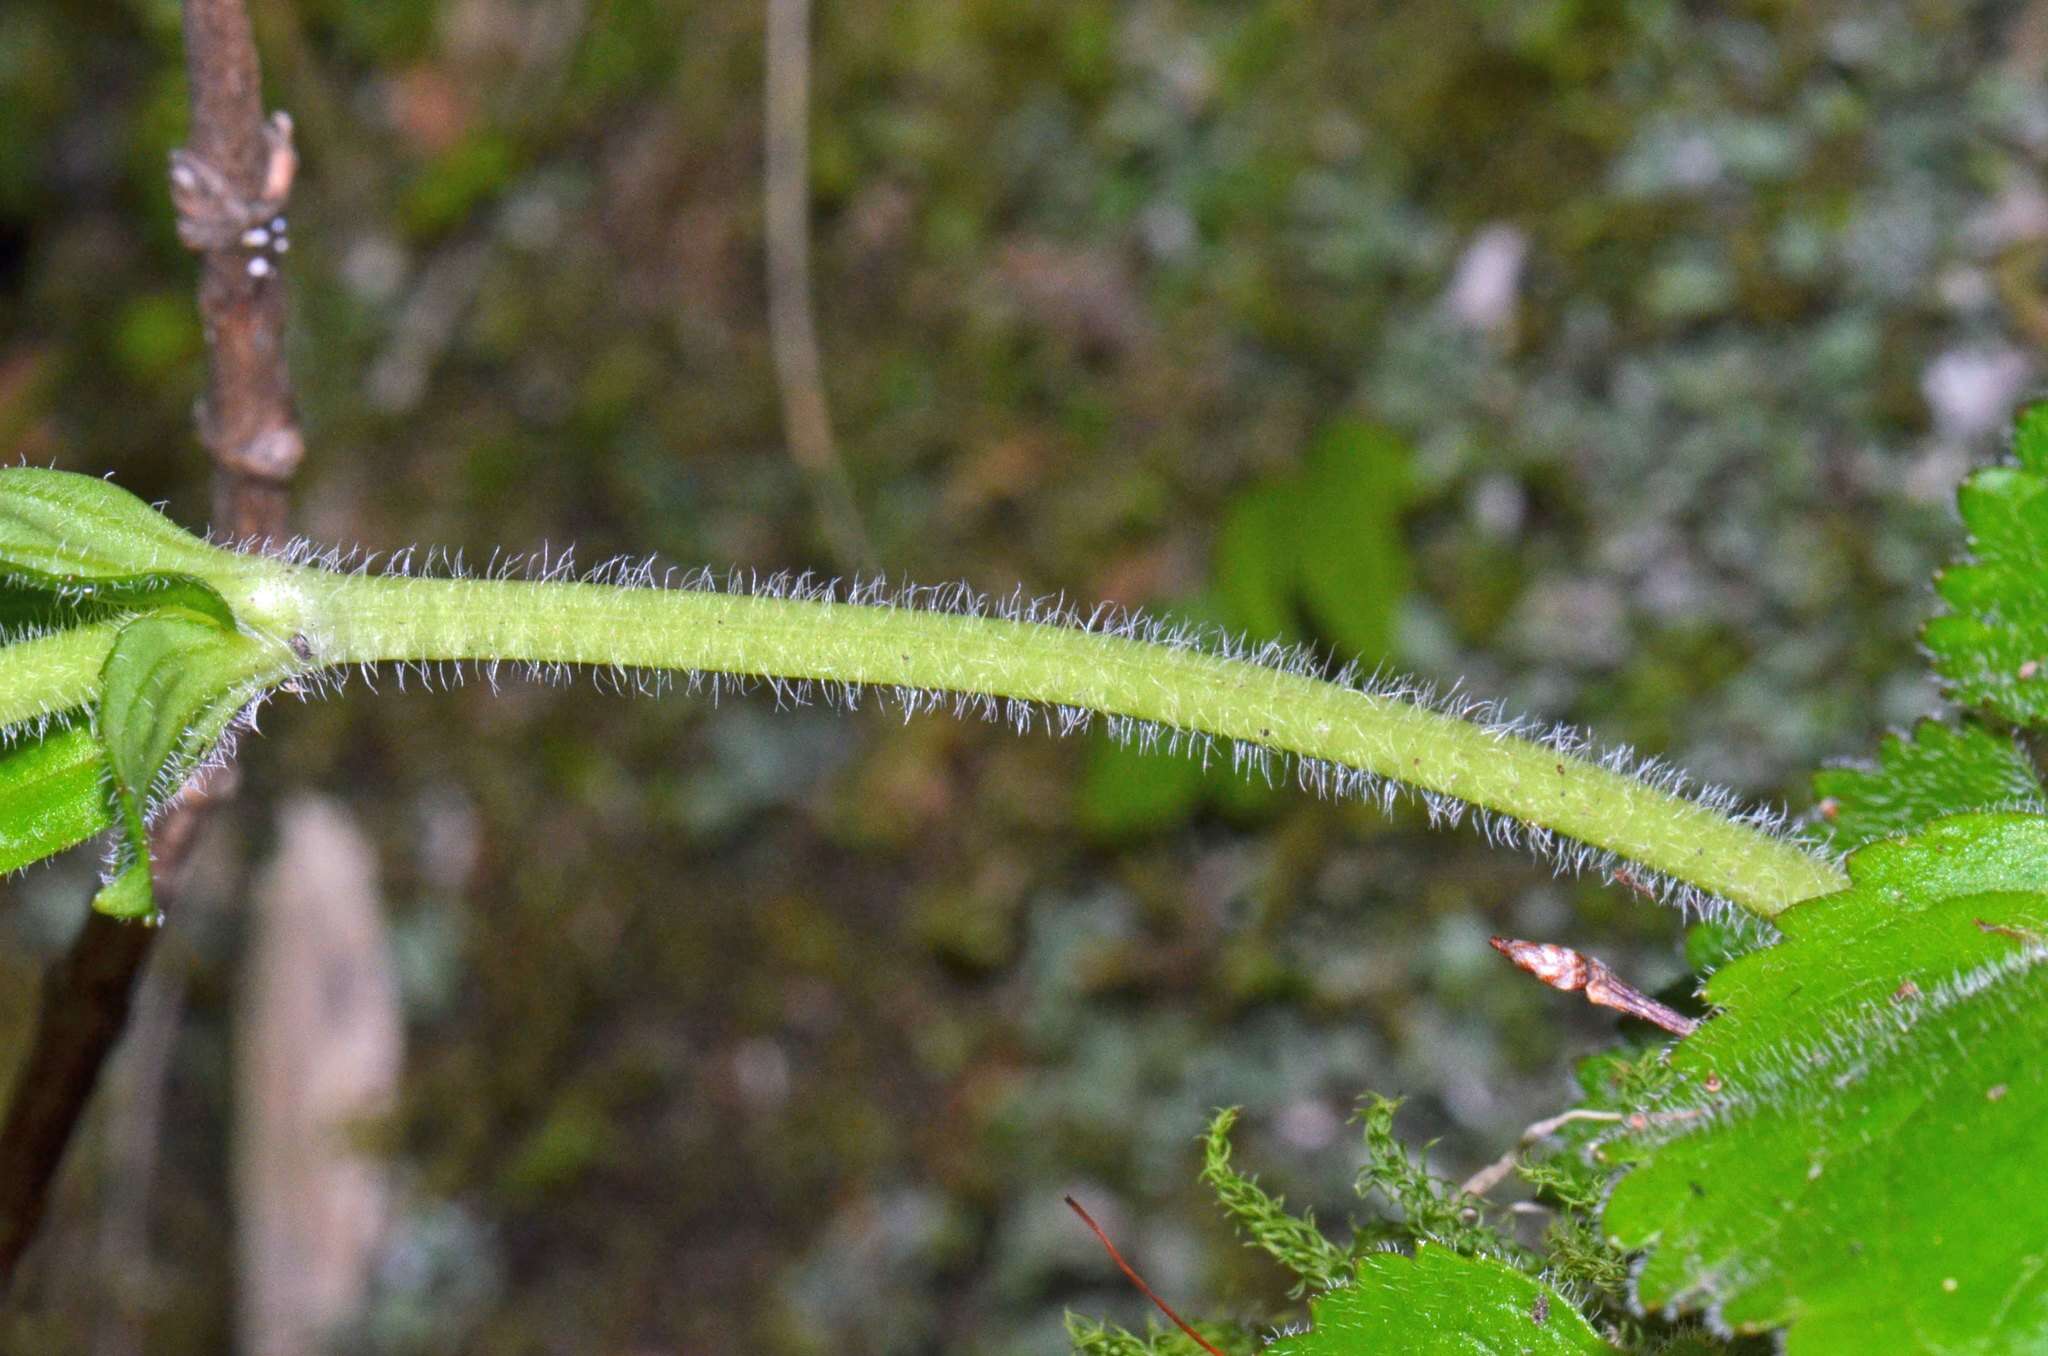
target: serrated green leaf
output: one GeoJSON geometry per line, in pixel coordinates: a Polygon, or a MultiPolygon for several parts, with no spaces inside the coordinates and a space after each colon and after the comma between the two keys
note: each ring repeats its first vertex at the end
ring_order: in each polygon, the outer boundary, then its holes
{"type": "Polygon", "coordinates": [[[1411,1256],[1393,1252],[1374,1253],[1362,1259],[1355,1282],[1323,1294],[1312,1303],[1311,1331],[1282,1338],[1267,1349],[1269,1356],[1374,1356],[1394,1352],[1420,1356],[1548,1356],[1612,1352],[1581,1314],[1546,1284],[1501,1262],[1485,1257],[1468,1257],[1423,1242],[1411,1256]]]}
{"type": "Polygon", "coordinates": [[[2048,720],[2048,405],[2039,405],[2022,414],[2014,445],[2019,465],[1989,468],[1971,475],[1959,493],[1959,510],[1969,534],[1970,559],[1947,567],[1937,578],[1936,588],[1951,612],[1928,622],[1922,637],[1953,699],[2025,725],[2048,720]]]}
{"type": "Polygon", "coordinates": [[[2048,402],[2036,404],[2022,411],[2015,422],[2015,431],[2012,450],[2015,460],[2023,469],[2039,474],[2048,475],[2048,402]]]}
{"type": "Polygon", "coordinates": [[[106,789],[104,756],[89,730],[81,724],[54,728],[39,737],[23,739],[0,753],[0,872],[11,871],[78,844],[113,823],[106,789]]]}
{"type": "Polygon", "coordinates": [[[2048,809],[2031,762],[2010,737],[1994,733],[1973,722],[1957,727],[1925,719],[1908,734],[1888,734],[1881,743],[1876,767],[1827,769],[1813,777],[1821,826],[1841,848],[1852,848],[1877,839],[1916,830],[1939,818],[1965,811],[2003,809],[2039,813],[2048,809]]]}
{"type": "Polygon", "coordinates": [[[232,718],[260,689],[290,671],[290,652],[224,627],[208,616],[168,611],[143,616],[122,627],[104,667],[95,727],[110,769],[114,808],[127,846],[111,884],[95,899],[95,907],[124,917],[149,916],[154,910],[148,890],[147,807],[174,790],[186,772],[217,743],[232,718]]]}
{"type": "Polygon", "coordinates": [[[1736,961],[1709,980],[1706,996],[1722,1010],[1672,1051],[1673,1088],[1610,1153],[1641,1159],[1612,1192],[1602,1222],[1618,1244],[1650,1251],[1638,1275],[1638,1298],[1649,1308],[1705,1308],[1740,1333],[1788,1327],[1785,1350],[1802,1356],[1882,1350],[1984,1353],[2038,1351],[2048,1342],[2048,1174],[2039,1149],[2048,1107],[2048,944],[2048,818],[1990,813],[1940,820],[1916,837],[1875,842],[1850,859],[1851,889],[1789,908],[1778,920],[1786,941],[1736,961]]]}

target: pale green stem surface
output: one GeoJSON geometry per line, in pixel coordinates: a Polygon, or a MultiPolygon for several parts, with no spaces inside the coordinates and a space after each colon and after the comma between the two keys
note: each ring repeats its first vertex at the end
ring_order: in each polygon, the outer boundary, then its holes
{"type": "Polygon", "coordinates": [[[88,705],[97,698],[101,670],[119,628],[110,622],[77,627],[39,638],[11,643],[0,649],[0,729],[88,705]]]}
{"type": "MultiPolygon", "coordinates": [[[[686,590],[624,589],[576,583],[352,576],[231,556],[236,566],[216,580],[247,624],[310,644],[312,665],[499,660],[694,671],[978,694],[1119,715],[1343,765],[1483,807],[1511,820],[1601,848],[1769,917],[1796,901],[1845,887],[1839,867],[1788,842],[1619,772],[1429,709],[1219,655],[1064,627],[915,610],[686,590]]],[[[0,727],[91,704],[116,627],[105,622],[0,648],[0,727]]]]}
{"type": "Polygon", "coordinates": [[[912,610],[683,590],[623,589],[588,584],[343,576],[296,568],[267,602],[278,620],[307,635],[318,664],[500,660],[686,670],[983,694],[1121,715],[1336,763],[1444,794],[1611,852],[1769,917],[1798,900],[1846,887],[1837,865],[1694,802],[1530,740],[1504,736],[1452,716],[1242,661],[1069,628],[912,610]]]}

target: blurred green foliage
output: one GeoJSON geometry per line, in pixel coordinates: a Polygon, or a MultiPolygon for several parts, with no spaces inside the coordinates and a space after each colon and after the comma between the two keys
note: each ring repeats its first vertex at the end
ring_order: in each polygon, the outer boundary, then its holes
{"type": "MultiPolygon", "coordinates": [[[[2018,4],[1685,7],[1667,0],[1115,6],[847,2],[816,12],[812,122],[816,305],[836,430],[867,530],[892,575],[1112,600],[1404,668],[1650,748],[1755,795],[1801,796],[1806,770],[1933,706],[1909,641],[1956,534],[1947,496],[1964,468],[1988,456],[2048,334],[2040,21],[2018,4]]],[[[370,1353],[599,1349],[990,1353],[1057,1350],[1065,1307],[1137,1325],[1145,1314],[1058,1203],[1083,1184],[1156,1286],[1208,1314],[1264,1313],[1285,1280],[1236,1247],[1192,1173],[1210,1109],[1244,1105],[1243,1149],[1296,1202],[1339,1210],[1350,1195],[1342,1110],[1368,1085],[1411,1096],[1404,1122],[1455,1176],[1569,1098],[1566,1057],[1611,1028],[1502,970],[1483,939],[1504,930],[1588,947],[1649,988],[1677,977],[1676,922],[1632,899],[1376,812],[990,728],[476,686],[274,711],[243,759],[249,788],[172,934],[189,983],[143,1257],[109,1275],[93,1202],[126,1189],[119,1165],[88,1146],[0,1340],[8,1350],[85,1351],[115,1322],[169,1356],[228,1346],[228,1052],[244,863],[266,852],[269,798],[299,784],[340,795],[380,844],[411,1026],[403,1113],[384,1131],[405,1210],[351,1349],[370,1353]]],[[[370,545],[645,552],[745,568],[837,568],[782,439],[761,282],[759,8],[680,0],[254,0],[271,101],[295,115],[305,164],[292,210],[293,360],[312,454],[295,493],[303,531],[370,545]]],[[[189,422],[202,371],[162,174],[183,122],[176,11],[165,0],[0,5],[0,454],[102,473],[203,523],[206,474],[189,422]]],[[[88,861],[8,884],[0,961],[19,986],[84,907],[88,861]]]]}

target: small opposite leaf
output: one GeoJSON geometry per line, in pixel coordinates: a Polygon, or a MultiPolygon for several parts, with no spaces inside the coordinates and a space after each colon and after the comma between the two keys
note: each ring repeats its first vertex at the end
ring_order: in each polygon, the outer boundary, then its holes
{"type": "Polygon", "coordinates": [[[195,576],[173,573],[80,578],[51,576],[15,567],[0,566],[0,629],[0,640],[48,632],[166,608],[182,608],[230,626],[236,621],[228,604],[214,588],[195,576]]]}
{"type": "Polygon", "coordinates": [[[2020,810],[2038,813],[2048,808],[2030,761],[2009,737],[1993,733],[1974,723],[1954,727],[1925,719],[1910,734],[1885,736],[1874,768],[1834,768],[1813,777],[1821,824],[1838,847],[1852,848],[1877,839],[1916,830],[1943,816],[1974,810],[2020,810]]]}
{"type": "Polygon", "coordinates": [[[148,891],[147,809],[168,795],[219,740],[233,716],[264,687],[290,672],[290,653],[221,626],[208,617],[166,611],[139,618],[123,626],[103,669],[103,691],[96,724],[112,775],[114,807],[128,847],[112,882],[94,902],[97,908],[124,916],[148,916],[153,910],[148,891]]]}
{"type": "Polygon", "coordinates": [[[183,607],[232,626],[234,619],[221,595],[198,576],[234,558],[180,529],[146,503],[109,482],[69,473],[20,467],[0,470],[0,640],[169,607],[183,607]]]}
{"type": "Polygon", "coordinates": [[[23,740],[0,752],[0,872],[11,871],[70,847],[107,828],[112,821],[104,780],[105,764],[102,750],[83,724],[55,728],[36,738],[23,740]]]}
{"type": "Polygon", "coordinates": [[[2028,409],[2020,418],[2014,445],[2018,465],[1989,468],[1970,476],[1959,493],[1959,510],[1969,532],[1970,560],[1950,566],[1937,577],[1937,589],[1951,612],[1927,623],[1923,638],[1954,699],[2024,725],[2048,721],[2048,403],[2028,409]]]}
{"type": "Polygon", "coordinates": [[[159,915],[154,900],[150,867],[145,857],[131,862],[123,868],[94,895],[91,906],[98,912],[121,919],[139,922],[153,922],[159,915]]]}
{"type": "Polygon", "coordinates": [[[2041,1351],[2048,1340],[2048,1177],[2039,1149],[2048,1114],[2048,894],[2048,818],[1989,814],[1945,818],[1913,838],[1878,841],[1850,859],[1851,889],[1792,907],[1778,918],[1784,942],[1733,962],[1710,979],[1705,996],[1723,1010],[1672,1051],[1673,1092],[1641,1109],[1632,1137],[1606,1146],[1608,1155],[1642,1160],[1612,1191],[1602,1221],[1617,1244],[1650,1251],[1637,1276],[1638,1298],[1648,1308],[1704,1308],[1738,1333],[1788,1327],[1784,1350],[1804,1356],[1884,1350],[1988,1353],[2041,1351]]]}
{"type": "Polygon", "coordinates": [[[181,529],[139,498],[106,481],[87,476],[37,468],[17,467],[0,470],[0,574],[39,576],[65,584],[169,575],[194,575],[217,569],[224,553],[181,529]]]}
{"type": "Polygon", "coordinates": [[[1268,1356],[1374,1356],[1397,1352],[1413,1356],[1566,1356],[1612,1352],[1578,1311],[1546,1284],[1494,1259],[1466,1256],[1423,1242],[1412,1257],[1394,1252],[1373,1253],[1362,1259],[1355,1282],[1324,1293],[1313,1302],[1311,1331],[1281,1339],[1267,1349],[1268,1356]]]}

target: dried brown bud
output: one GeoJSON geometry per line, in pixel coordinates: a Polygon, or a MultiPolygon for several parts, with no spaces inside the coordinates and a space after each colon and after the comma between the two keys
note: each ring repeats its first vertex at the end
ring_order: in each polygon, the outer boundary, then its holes
{"type": "Polygon", "coordinates": [[[1563,946],[1517,940],[1495,936],[1490,943],[1517,966],[1549,986],[1564,991],[1583,991],[1589,1002],[1620,1011],[1680,1036],[1690,1035],[1698,1026],[1698,1022],[1651,998],[1616,977],[1604,963],[1563,946]]]}

